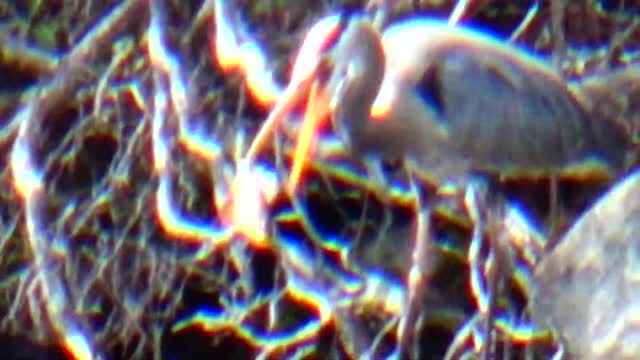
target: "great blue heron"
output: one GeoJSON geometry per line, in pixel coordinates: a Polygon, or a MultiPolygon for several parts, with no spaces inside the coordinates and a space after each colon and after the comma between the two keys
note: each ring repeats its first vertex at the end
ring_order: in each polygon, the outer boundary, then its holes
{"type": "Polygon", "coordinates": [[[424,167],[435,169],[445,160],[468,162],[472,168],[500,173],[504,176],[547,176],[584,169],[584,165],[597,165],[604,170],[618,170],[624,167],[626,136],[621,130],[601,119],[595,118],[568,88],[563,80],[546,64],[514,46],[507,46],[489,37],[467,29],[432,20],[414,19],[390,27],[381,35],[367,20],[359,19],[350,22],[334,49],[327,56],[331,74],[327,80],[316,80],[319,87],[316,98],[330,102],[324,107],[315,104],[314,109],[326,109],[330,113],[334,126],[353,152],[360,154],[377,153],[385,157],[412,156],[424,167]]]}
{"type": "MultiPolygon", "coordinates": [[[[542,61],[522,50],[471,30],[428,19],[412,19],[389,27],[382,33],[365,17],[354,17],[348,21],[343,32],[339,34],[339,22],[332,17],[309,34],[294,68],[293,79],[250,150],[250,155],[259,149],[265,134],[302,98],[308,95],[308,105],[294,161],[290,188],[295,189],[317,123],[326,117],[330,117],[336,131],[355,156],[376,155],[385,158],[410,158],[421,168],[442,181],[467,177],[471,170],[496,174],[500,177],[540,177],[554,179],[564,174],[593,173],[611,177],[625,167],[627,137],[624,132],[606,119],[597,118],[582,101],[580,96],[569,89],[564,80],[542,61]],[[336,33],[338,37],[333,48],[325,48],[336,33]]],[[[481,236],[482,226],[476,222],[475,237],[481,236]]]]}

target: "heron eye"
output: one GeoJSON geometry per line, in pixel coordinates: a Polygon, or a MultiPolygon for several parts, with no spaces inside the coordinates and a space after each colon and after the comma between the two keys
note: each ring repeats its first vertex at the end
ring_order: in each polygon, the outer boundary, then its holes
{"type": "Polygon", "coordinates": [[[438,113],[443,113],[445,109],[444,97],[440,75],[436,68],[432,67],[425,71],[421,79],[416,83],[416,91],[423,100],[434,108],[438,113]]]}

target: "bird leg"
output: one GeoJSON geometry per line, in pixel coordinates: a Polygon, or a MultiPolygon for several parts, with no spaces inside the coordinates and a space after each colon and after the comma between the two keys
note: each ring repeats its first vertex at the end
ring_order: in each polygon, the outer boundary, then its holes
{"type": "Polygon", "coordinates": [[[414,333],[416,332],[410,327],[415,326],[425,294],[429,280],[434,271],[435,260],[433,255],[436,253],[436,246],[431,236],[431,228],[430,223],[432,210],[431,206],[422,204],[415,180],[411,177],[410,184],[414,196],[416,209],[415,235],[414,239],[413,250],[411,256],[411,265],[407,272],[406,287],[406,304],[399,319],[397,336],[399,347],[403,348],[409,352],[415,341],[414,333]]]}
{"type": "Polygon", "coordinates": [[[492,346],[493,317],[496,295],[499,283],[499,272],[498,265],[501,261],[496,261],[496,258],[498,249],[490,233],[490,241],[489,270],[488,274],[483,275],[485,266],[480,262],[480,254],[483,240],[485,224],[487,223],[486,194],[486,189],[480,189],[480,187],[484,188],[486,184],[479,183],[478,180],[473,180],[466,186],[465,199],[465,204],[473,225],[472,239],[469,250],[469,262],[471,270],[471,284],[472,290],[477,300],[480,313],[483,314],[484,322],[484,340],[482,346],[482,359],[488,359],[492,358],[493,345],[492,346]],[[489,289],[485,288],[483,279],[486,275],[489,289]]]}
{"type": "Polygon", "coordinates": [[[413,332],[410,326],[413,326],[418,316],[421,301],[420,298],[425,287],[424,261],[427,257],[430,242],[429,233],[430,209],[426,209],[418,213],[415,241],[413,249],[411,266],[408,272],[406,283],[406,305],[399,320],[398,327],[398,342],[401,347],[407,349],[413,344],[413,332]]]}
{"type": "Polygon", "coordinates": [[[552,175],[549,179],[549,204],[548,227],[548,231],[547,233],[548,239],[552,239],[556,238],[557,226],[557,222],[559,214],[558,193],[559,187],[558,180],[557,176],[552,175]]]}

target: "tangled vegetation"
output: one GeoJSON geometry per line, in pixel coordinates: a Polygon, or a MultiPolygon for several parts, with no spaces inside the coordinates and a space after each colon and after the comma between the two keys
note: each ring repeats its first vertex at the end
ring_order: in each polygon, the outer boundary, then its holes
{"type": "MultiPolygon", "coordinates": [[[[409,177],[402,164],[385,164],[383,177],[376,179],[331,136],[322,137],[303,187],[292,196],[282,186],[289,173],[298,118],[290,120],[261,154],[253,177],[273,191],[253,194],[257,202],[267,203],[260,211],[267,240],[232,230],[226,221],[237,176],[244,169],[241,159],[270,109],[253,98],[240,71],[224,71],[213,54],[216,0],[0,1],[0,357],[7,359],[87,358],[89,353],[109,359],[284,358],[342,359],[360,356],[414,358],[475,358],[483,341],[483,299],[473,291],[469,254],[473,225],[457,191],[438,190],[428,180],[409,177]],[[406,347],[395,338],[409,271],[408,266],[425,203],[434,208],[429,232],[436,242],[429,257],[429,279],[406,347]]],[[[631,1],[488,1],[473,1],[461,22],[515,43],[546,59],[576,89],[583,89],[600,116],[614,119],[627,133],[633,147],[640,143],[640,19],[631,1]]],[[[533,181],[496,182],[495,188],[523,207],[505,207],[492,215],[512,232],[528,232],[511,253],[513,262],[497,290],[493,318],[494,350],[500,358],[548,358],[564,350],[590,356],[595,350],[571,343],[581,336],[600,336],[562,328],[586,315],[569,311],[557,316],[564,321],[549,328],[532,322],[530,299],[536,291],[570,298],[591,296],[574,283],[558,291],[552,271],[537,270],[529,246],[552,248],[545,236],[547,182],[533,181]],[[537,276],[546,282],[538,287],[532,279],[537,276]]],[[[313,22],[332,12],[367,11],[375,1],[298,1],[236,0],[230,17],[238,36],[260,43],[277,84],[285,85],[298,46],[313,22]]],[[[564,232],[611,186],[597,179],[568,179],[560,184],[559,202],[565,211],[557,226],[564,232]]],[[[389,0],[389,23],[417,16],[449,17],[457,2],[450,0],[389,0]]],[[[620,214],[622,226],[637,230],[637,216],[620,214]]],[[[568,304],[543,302],[532,305],[551,313],[568,304]]],[[[587,254],[581,243],[563,252],[587,254]]],[[[629,173],[639,161],[630,148],[629,173]]],[[[476,256],[488,262],[489,250],[482,247],[476,256]]],[[[607,309],[624,313],[620,302],[607,309]]]]}

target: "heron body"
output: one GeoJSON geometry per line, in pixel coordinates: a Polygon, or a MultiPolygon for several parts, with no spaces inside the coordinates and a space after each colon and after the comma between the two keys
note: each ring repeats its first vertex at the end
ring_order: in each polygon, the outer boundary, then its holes
{"type": "MultiPolygon", "coordinates": [[[[608,176],[624,168],[627,142],[625,134],[604,119],[600,119],[571,92],[562,78],[556,74],[542,61],[517,48],[470,30],[431,20],[419,19],[406,21],[387,28],[382,34],[365,18],[352,18],[331,49],[324,47],[333,42],[326,40],[337,33],[338,23],[330,16],[308,34],[295,63],[291,82],[269,116],[248,154],[255,154],[269,130],[304,96],[310,95],[293,163],[289,188],[295,188],[312,142],[309,138],[321,118],[329,117],[335,130],[355,157],[371,155],[396,159],[413,158],[421,170],[433,175],[438,181],[464,178],[472,171],[484,171],[504,177],[534,176],[553,179],[564,173],[597,171],[608,176]]],[[[410,344],[410,326],[415,322],[423,287],[418,284],[428,277],[421,268],[428,245],[413,253],[407,277],[407,303],[398,326],[398,342],[410,344]]],[[[473,242],[479,250],[483,237],[483,218],[478,207],[472,206],[473,242]]],[[[486,341],[491,344],[491,309],[495,296],[487,300],[486,341]]],[[[499,245],[494,239],[490,247],[500,255],[499,245]]],[[[497,289],[497,275],[492,277],[492,293],[497,289]]],[[[484,346],[484,356],[490,358],[491,346],[484,346]]],[[[472,267],[472,271],[481,279],[479,267],[472,267]]],[[[427,210],[424,223],[429,221],[430,215],[427,210]]]]}
{"type": "Polygon", "coordinates": [[[468,162],[472,168],[509,174],[549,175],[588,164],[596,164],[605,169],[621,169],[624,163],[625,138],[621,131],[592,116],[570,91],[563,80],[541,61],[518,49],[473,31],[433,20],[415,19],[390,27],[381,35],[364,21],[352,22],[331,55],[334,65],[332,76],[324,88],[332,102],[333,123],[355,153],[377,153],[384,156],[412,156],[425,167],[445,161],[468,162]]]}

